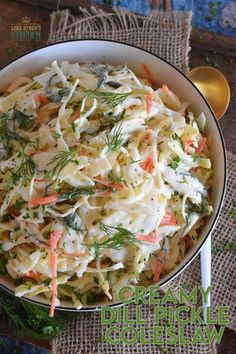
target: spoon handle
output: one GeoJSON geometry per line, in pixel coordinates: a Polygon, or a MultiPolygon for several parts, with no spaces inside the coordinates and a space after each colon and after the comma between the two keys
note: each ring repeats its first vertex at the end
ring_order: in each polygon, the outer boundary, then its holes
{"type": "MultiPolygon", "coordinates": [[[[208,236],[208,237],[200,253],[201,269],[201,280],[202,286],[205,290],[206,289],[210,286],[211,286],[211,236],[208,236]]],[[[206,323],[206,308],[211,306],[210,305],[210,293],[207,298],[207,300],[206,304],[203,304],[203,318],[206,323]]]]}

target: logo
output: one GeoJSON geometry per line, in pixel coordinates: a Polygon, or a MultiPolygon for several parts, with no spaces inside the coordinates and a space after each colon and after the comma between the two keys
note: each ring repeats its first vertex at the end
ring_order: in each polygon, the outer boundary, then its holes
{"type": "Polygon", "coordinates": [[[11,26],[11,39],[14,40],[25,41],[30,40],[38,41],[36,40],[41,40],[41,25],[30,21],[32,21],[31,17],[25,16],[24,15],[19,23],[13,24],[11,26]]]}

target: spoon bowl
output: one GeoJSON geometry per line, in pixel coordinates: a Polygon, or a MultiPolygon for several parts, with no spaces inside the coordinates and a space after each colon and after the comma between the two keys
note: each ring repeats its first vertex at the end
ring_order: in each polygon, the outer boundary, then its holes
{"type": "Polygon", "coordinates": [[[228,107],[230,99],[230,90],[229,85],[224,75],[218,70],[212,67],[208,66],[200,66],[191,70],[188,75],[190,79],[203,95],[207,100],[215,114],[218,120],[222,117],[226,111],[228,107]]]}

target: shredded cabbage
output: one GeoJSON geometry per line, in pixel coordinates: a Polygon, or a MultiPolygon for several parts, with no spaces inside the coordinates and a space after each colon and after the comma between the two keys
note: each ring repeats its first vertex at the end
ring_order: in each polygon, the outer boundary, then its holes
{"type": "Polygon", "coordinates": [[[182,103],[166,85],[157,89],[147,84],[147,80],[138,77],[126,66],[71,64],[65,61],[60,64],[55,61],[44,72],[32,78],[22,77],[13,82],[4,96],[0,98],[1,119],[0,124],[0,218],[0,242],[1,252],[7,260],[6,268],[9,275],[17,280],[16,295],[32,297],[42,293],[49,299],[55,296],[55,281],[53,272],[56,268],[57,306],[61,299],[69,298],[78,310],[83,305],[99,304],[106,297],[110,300],[116,300],[117,292],[122,285],[152,282],[157,276],[157,264],[162,275],[173,269],[183,258],[189,247],[196,242],[204,216],[212,212],[209,200],[212,172],[209,148],[204,134],[205,116],[201,113],[195,117],[186,103],[182,103]],[[58,238],[55,245],[52,235],[58,238]]]}

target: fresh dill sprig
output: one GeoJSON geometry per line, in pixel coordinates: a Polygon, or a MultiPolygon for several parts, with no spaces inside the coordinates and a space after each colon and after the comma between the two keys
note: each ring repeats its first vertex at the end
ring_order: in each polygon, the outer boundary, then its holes
{"type": "Polygon", "coordinates": [[[25,153],[23,149],[23,151],[18,153],[17,157],[21,157],[21,162],[18,168],[15,170],[10,169],[11,175],[8,180],[7,182],[8,186],[16,185],[21,179],[22,181],[22,185],[24,185],[28,182],[32,180],[32,179],[36,174],[37,169],[38,167],[37,165],[32,158],[25,153]]]}
{"type": "Polygon", "coordinates": [[[121,178],[115,176],[112,172],[111,170],[108,174],[108,179],[113,183],[122,183],[127,184],[125,180],[121,178]]]}
{"type": "Polygon", "coordinates": [[[7,319],[9,327],[13,332],[15,336],[22,338],[29,337],[37,339],[47,340],[55,338],[59,334],[59,330],[63,327],[63,317],[56,313],[54,318],[49,317],[47,309],[43,307],[33,304],[25,300],[19,299],[11,295],[6,296],[6,292],[2,291],[0,293],[0,312],[4,319],[7,319]]]}
{"type": "Polygon", "coordinates": [[[105,92],[101,92],[97,91],[87,90],[86,93],[87,96],[90,97],[98,99],[102,104],[104,103],[113,107],[113,108],[123,103],[125,99],[129,96],[130,93],[119,93],[105,92]]]}
{"type": "Polygon", "coordinates": [[[185,151],[185,144],[181,137],[179,136],[177,135],[179,134],[174,133],[172,136],[173,139],[176,140],[180,143],[182,150],[185,151]]]}
{"type": "Polygon", "coordinates": [[[1,151],[0,156],[2,158],[8,158],[12,150],[12,139],[21,143],[24,142],[26,143],[27,141],[17,133],[9,128],[8,125],[9,119],[10,121],[10,116],[8,112],[7,113],[3,113],[0,117],[0,138],[4,147],[0,149],[1,151]]]}
{"type": "Polygon", "coordinates": [[[89,67],[91,71],[95,73],[98,77],[97,89],[98,88],[102,86],[106,83],[108,75],[107,66],[108,65],[98,66],[100,65],[91,64],[89,67]]]}
{"type": "Polygon", "coordinates": [[[62,193],[58,198],[58,202],[61,202],[67,200],[72,201],[76,198],[81,195],[93,195],[94,193],[94,192],[93,188],[89,187],[80,187],[76,188],[73,188],[72,190],[62,193]]]}
{"type": "Polygon", "coordinates": [[[123,246],[133,244],[131,245],[137,246],[140,242],[135,236],[135,234],[119,225],[116,227],[109,226],[104,224],[105,223],[101,223],[100,226],[100,230],[106,234],[109,238],[103,242],[101,243],[100,244],[97,240],[91,245],[89,245],[95,249],[95,257],[97,258],[99,254],[100,249],[109,248],[115,249],[118,250],[123,246]]]}
{"type": "Polygon", "coordinates": [[[48,166],[53,165],[53,166],[50,170],[46,172],[45,177],[48,179],[53,179],[53,178],[58,176],[59,174],[68,163],[71,162],[78,164],[80,162],[79,161],[75,159],[77,151],[77,149],[72,149],[74,150],[66,151],[61,151],[52,159],[51,159],[47,165],[48,166]]]}
{"type": "Polygon", "coordinates": [[[65,217],[59,219],[62,221],[66,228],[71,229],[82,232],[86,230],[82,229],[82,223],[79,217],[76,212],[70,214],[65,217]]]}
{"type": "Polygon", "coordinates": [[[13,112],[13,120],[18,122],[19,126],[19,128],[27,129],[31,126],[34,121],[34,117],[32,115],[28,115],[16,109],[14,109],[13,112]]]}
{"type": "Polygon", "coordinates": [[[210,215],[211,211],[212,211],[211,207],[208,202],[207,198],[205,198],[203,197],[201,202],[198,204],[193,203],[189,198],[187,198],[186,203],[186,210],[190,213],[197,213],[205,216],[206,215],[210,215]]]}
{"type": "Polygon", "coordinates": [[[176,170],[179,165],[179,164],[181,161],[180,157],[178,156],[176,156],[173,160],[168,166],[175,170],[176,170]]]}
{"type": "Polygon", "coordinates": [[[111,135],[111,132],[106,132],[105,137],[105,142],[107,146],[107,150],[106,152],[119,150],[118,149],[124,144],[124,137],[122,125],[122,122],[115,126],[113,133],[111,135]]]}

